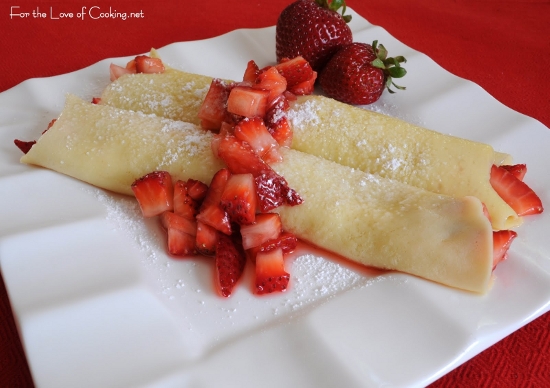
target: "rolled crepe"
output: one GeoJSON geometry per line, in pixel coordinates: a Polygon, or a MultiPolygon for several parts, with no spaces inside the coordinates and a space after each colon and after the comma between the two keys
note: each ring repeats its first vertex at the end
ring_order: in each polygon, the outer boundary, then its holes
{"type": "MultiPolygon", "coordinates": [[[[370,174],[295,150],[282,149],[283,161],[272,165],[304,199],[304,204],[291,207],[283,206],[278,208],[284,227],[305,241],[365,265],[405,272],[453,287],[481,293],[487,290],[492,270],[492,227],[483,213],[481,201],[474,197],[458,198],[437,194],[389,179],[370,174]]],[[[174,179],[198,179],[208,183],[216,171],[223,166],[210,150],[211,134],[194,125],[106,106],[91,104],[69,94],[64,110],[56,122],[21,159],[22,162],[46,167],[103,188],[126,194],[131,194],[130,184],[137,178],[154,170],[168,170],[174,179]]]]}
{"type": "MultiPolygon", "coordinates": [[[[417,126],[395,118],[352,106],[321,96],[300,96],[291,106],[287,114],[294,132],[292,148],[370,173],[393,179],[437,193],[456,196],[475,196],[485,204],[491,217],[493,228],[497,230],[512,228],[521,224],[521,219],[515,212],[493,189],[489,179],[492,164],[508,164],[512,161],[509,155],[496,152],[489,145],[443,134],[417,126]]],[[[199,125],[198,111],[211,82],[212,78],[168,68],[164,74],[139,74],[123,76],[108,86],[102,94],[100,103],[120,108],[139,111],[199,125]]]]}

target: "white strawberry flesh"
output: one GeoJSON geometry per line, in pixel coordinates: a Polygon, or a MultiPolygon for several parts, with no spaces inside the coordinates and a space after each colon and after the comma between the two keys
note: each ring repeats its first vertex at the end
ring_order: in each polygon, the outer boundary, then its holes
{"type": "Polygon", "coordinates": [[[160,215],[160,220],[161,224],[167,232],[168,250],[171,255],[178,256],[182,256],[191,254],[195,252],[196,221],[178,215],[170,211],[166,211],[160,215]]]}
{"type": "Polygon", "coordinates": [[[282,157],[278,150],[279,146],[277,142],[269,132],[264,122],[261,118],[246,118],[242,120],[235,126],[233,131],[236,138],[249,144],[256,153],[258,155],[268,164],[276,162],[282,161],[282,157]]]}
{"type": "Polygon", "coordinates": [[[263,117],[267,110],[268,104],[268,100],[270,93],[268,90],[259,89],[255,89],[252,87],[240,85],[232,88],[227,101],[227,111],[233,114],[245,117],[263,117]]]}
{"type": "Polygon", "coordinates": [[[226,184],[220,199],[221,206],[229,216],[230,220],[241,225],[250,224],[254,222],[257,203],[257,198],[253,174],[246,174],[234,174],[230,176],[226,184]]]}
{"type": "Polygon", "coordinates": [[[131,187],[143,213],[144,217],[153,217],[159,215],[165,211],[169,211],[173,210],[173,188],[171,176],[167,171],[157,171],[145,175],[134,182],[131,187]]]}
{"type": "Polygon", "coordinates": [[[225,234],[230,235],[232,232],[231,223],[228,214],[223,209],[220,204],[220,200],[226,184],[231,174],[228,169],[222,169],[215,174],[211,182],[210,187],[201,205],[197,220],[218,230],[225,234]]]}
{"type": "Polygon", "coordinates": [[[136,72],[139,73],[152,74],[156,74],[161,73],[165,71],[165,67],[160,58],[152,58],[148,56],[144,55],[140,55],[135,57],[135,62],[136,72]]]}
{"type": "Polygon", "coordinates": [[[287,289],[290,277],[284,267],[284,257],[281,247],[270,251],[257,253],[256,262],[255,285],[255,292],[258,294],[263,294],[275,292],[282,292],[287,289]]]}
{"type": "Polygon", "coordinates": [[[277,239],[282,232],[282,224],[279,215],[276,213],[262,213],[256,215],[255,223],[248,225],[241,225],[241,232],[243,248],[246,250],[260,246],[267,241],[277,239]]]}

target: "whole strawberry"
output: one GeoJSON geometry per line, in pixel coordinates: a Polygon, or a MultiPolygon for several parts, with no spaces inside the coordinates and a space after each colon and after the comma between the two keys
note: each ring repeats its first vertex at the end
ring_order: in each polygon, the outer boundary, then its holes
{"type": "Polygon", "coordinates": [[[401,56],[393,58],[387,56],[387,50],[375,40],[372,45],[357,42],[345,45],[331,58],[320,75],[319,82],[323,91],[327,96],[343,102],[355,105],[363,105],[372,103],[378,100],[386,87],[390,93],[395,93],[391,88],[392,84],[397,89],[402,90],[406,89],[393,83],[393,79],[403,77],[407,71],[400,65],[407,60],[401,56]]]}
{"type": "Polygon", "coordinates": [[[352,43],[352,32],[347,24],[351,19],[350,15],[343,16],[346,9],[345,0],[332,0],[329,5],[328,0],[298,0],[284,9],[278,19],[276,27],[276,54],[278,63],[284,58],[293,58],[300,55],[307,60],[315,71],[320,71],[330,58],[342,44],[352,43]],[[342,7],[342,14],[336,12],[342,7]]]}

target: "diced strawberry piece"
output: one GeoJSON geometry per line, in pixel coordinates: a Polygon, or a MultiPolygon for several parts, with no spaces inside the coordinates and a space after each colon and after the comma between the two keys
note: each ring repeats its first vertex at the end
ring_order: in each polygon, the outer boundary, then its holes
{"type": "Polygon", "coordinates": [[[36,145],[36,141],[23,141],[18,139],[14,139],[14,144],[25,154],[27,154],[30,150],[35,143],[36,145]]]}
{"type": "Polygon", "coordinates": [[[280,146],[289,147],[291,146],[293,138],[293,132],[289,122],[286,116],[281,118],[274,124],[269,127],[271,133],[274,138],[280,146]]]}
{"type": "Polygon", "coordinates": [[[254,178],[250,173],[246,174],[234,174],[230,176],[225,187],[220,200],[221,206],[227,213],[231,221],[241,225],[245,225],[253,223],[255,219],[255,215],[257,200],[254,178]]]}
{"type": "Polygon", "coordinates": [[[226,164],[231,173],[238,174],[247,173],[251,173],[255,176],[259,175],[263,172],[271,169],[254,151],[251,145],[241,141],[232,135],[227,135],[220,139],[218,150],[218,155],[226,164]]]}
{"type": "Polygon", "coordinates": [[[255,289],[256,294],[263,294],[275,292],[281,292],[287,289],[290,277],[284,267],[284,256],[281,248],[277,248],[267,252],[259,252],[256,258],[255,289]]]}
{"type": "Polygon", "coordinates": [[[196,217],[197,220],[214,228],[228,235],[232,234],[231,223],[228,214],[224,211],[220,205],[220,200],[226,184],[231,174],[228,169],[221,169],[213,177],[206,196],[201,205],[199,213],[196,217]]]}
{"type": "Polygon", "coordinates": [[[246,118],[240,121],[234,128],[234,134],[239,140],[244,141],[251,145],[255,152],[267,163],[272,163],[282,161],[282,156],[278,151],[279,145],[277,142],[269,132],[262,119],[258,117],[250,119],[246,118]]]}
{"type": "Polygon", "coordinates": [[[286,94],[283,94],[275,100],[266,113],[265,122],[269,132],[279,145],[289,147],[292,142],[292,130],[286,116],[286,111],[289,106],[289,101],[286,94]]]}
{"type": "Polygon", "coordinates": [[[510,247],[513,240],[517,237],[517,232],[510,230],[502,230],[498,231],[493,231],[493,269],[502,261],[507,258],[507,253],[510,247]]]}
{"type": "Polygon", "coordinates": [[[515,165],[501,165],[500,167],[504,168],[505,169],[511,173],[518,179],[522,181],[527,171],[527,169],[526,164],[517,164],[515,165]]]}
{"type": "Polygon", "coordinates": [[[197,228],[195,245],[198,252],[206,256],[211,256],[215,255],[218,238],[219,231],[209,225],[203,223],[197,220],[197,228]]]}
{"type": "Polygon", "coordinates": [[[92,103],[95,104],[100,104],[101,102],[101,98],[99,97],[93,97],[92,99],[92,103]]]}
{"type": "Polygon", "coordinates": [[[259,72],[255,82],[252,87],[255,89],[269,90],[268,105],[273,100],[284,92],[287,88],[287,80],[279,73],[275,67],[268,67],[259,72]]]}
{"type": "Polygon", "coordinates": [[[540,199],[532,189],[504,168],[493,165],[491,170],[490,179],[490,183],[494,189],[499,195],[519,216],[523,216],[542,213],[543,209],[542,203],[540,199]]]}
{"type": "Polygon", "coordinates": [[[199,211],[200,205],[200,201],[193,199],[190,194],[188,187],[188,183],[184,181],[178,180],[174,185],[174,213],[178,215],[192,219],[195,218],[199,211]]]}
{"type": "Polygon", "coordinates": [[[165,171],[155,171],[135,180],[131,187],[143,213],[144,217],[151,217],[156,216],[164,212],[173,210],[173,190],[172,179],[169,173],[165,171]]]}
{"type": "Polygon", "coordinates": [[[167,239],[168,251],[171,255],[178,256],[182,256],[196,253],[195,246],[196,222],[168,211],[166,211],[160,215],[160,222],[167,232],[167,239]]]}
{"type": "Polygon", "coordinates": [[[110,64],[110,81],[114,81],[124,75],[129,74],[135,74],[135,71],[133,71],[124,67],[114,64],[110,64]]]}
{"type": "Polygon", "coordinates": [[[288,101],[295,101],[297,100],[297,96],[291,92],[287,90],[283,95],[288,101]]]}
{"type": "Polygon", "coordinates": [[[266,212],[286,203],[292,206],[297,205],[303,202],[302,198],[292,189],[288,185],[285,179],[279,175],[266,163],[257,155],[249,144],[238,140],[235,136],[227,135],[219,141],[218,154],[225,163],[231,172],[235,174],[250,173],[254,176],[259,202],[259,207],[262,212],[266,212]]]}
{"type": "Polygon", "coordinates": [[[259,200],[259,207],[262,212],[267,212],[285,204],[291,206],[295,206],[303,203],[303,200],[297,192],[289,187],[285,179],[272,170],[264,171],[261,175],[255,177],[256,188],[259,200]]]}
{"type": "Polygon", "coordinates": [[[215,261],[217,272],[217,280],[218,288],[222,296],[226,297],[230,296],[234,287],[243,273],[246,261],[246,257],[242,248],[238,243],[235,238],[223,234],[219,234],[216,248],[215,261]]]}
{"type": "Polygon", "coordinates": [[[148,56],[144,55],[140,55],[135,57],[135,61],[136,71],[138,73],[155,74],[162,73],[166,70],[160,58],[152,58],[148,56]]]}
{"type": "Polygon", "coordinates": [[[257,247],[251,248],[247,250],[252,261],[255,262],[256,255],[260,252],[267,252],[277,248],[281,248],[284,254],[290,253],[294,251],[297,247],[298,241],[297,237],[293,233],[283,231],[277,238],[269,240],[257,247]]]}
{"type": "Polygon", "coordinates": [[[302,56],[298,56],[292,59],[287,58],[283,58],[275,67],[281,75],[285,77],[289,88],[293,86],[301,83],[310,79],[314,71],[313,70],[308,61],[306,61],[302,56]]]}
{"type": "Polygon", "coordinates": [[[171,211],[164,211],[160,216],[160,221],[162,226],[167,230],[173,228],[180,230],[194,237],[196,235],[197,225],[196,220],[181,216],[171,211]]]}
{"type": "Polygon", "coordinates": [[[251,87],[239,85],[232,88],[227,101],[227,111],[240,116],[249,117],[257,117],[255,116],[263,117],[266,112],[268,104],[268,100],[270,93],[268,90],[255,89],[251,87]]]}
{"type": "Polygon", "coordinates": [[[208,190],[208,186],[204,183],[200,181],[192,179],[188,179],[186,183],[188,193],[191,198],[197,201],[202,201],[206,196],[208,190]]]}
{"type": "Polygon", "coordinates": [[[248,225],[242,225],[241,228],[242,243],[245,250],[260,246],[267,241],[277,239],[282,232],[282,224],[279,215],[276,213],[262,213],[256,215],[255,223],[248,225]]]}
{"type": "Polygon", "coordinates": [[[296,95],[309,95],[313,93],[316,79],[317,79],[317,72],[313,72],[312,76],[307,80],[292,86],[288,88],[289,91],[296,95]]]}
{"type": "Polygon", "coordinates": [[[125,68],[129,70],[133,73],[137,73],[137,69],[136,60],[135,58],[126,63],[128,64],[126,64],[125,68]]]}
{"type": "Polygon", "coordinates": [[[252,85],[256,82],[256,79],[259,73],[259,68],[254,60],[250,60],[247,65],[243,78],[243,82],[247,84],[252,85]]]}
{"type": "Polygon", "coordinates": [[[201,119],[201,126],[206,129],[211,130],[218,130],[225,119],[227,115],[227,102],[231,87],[230,85],[220,79],[216,78],[212,80],[210,87],[200,108],[198,115],[199,119],[201,119]]]}

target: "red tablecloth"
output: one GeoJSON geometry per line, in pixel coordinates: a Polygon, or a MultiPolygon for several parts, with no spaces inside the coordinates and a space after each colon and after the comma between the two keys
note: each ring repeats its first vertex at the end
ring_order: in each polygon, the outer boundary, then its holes
{"type": "MultiPolygon", "coordinates": [[[[172,42],[210,38],[238,28],[253,28],[274,25],[280,12],[292,0],[273,0],[269,2],[233,2],[217,0],[186,2],[175,0],[150,1],[120,0],[86,2],[58,1],[11,1],[0,0],[0,52],[3,57],[0,63],[0,91],[6,90],[29,78],[56,75],[80,69],[107,57],[126,56],[148,51],[152,47],[161,47],[172,42]],[[77,19],[83,7],[99,6],[102,11],[143,12],[142,19],[77,19]],[[61,19],[61,13],[74,13],[73,19],[61,19]],[[47,14],[44,18],[33,18],[33,11],[47,14]],[[22,13],[29,13],[28,17],[13,16],[22,13]]],[[[348,5],[372,23],[383,27],[402,42],[426,54],[450,72],[475,82],[508,107],[535,118],[550,128],[550,2],[546,0],[503,1],[495,0],[415,0],[371,1],[348,0],[348,5]]],[[[435,382],[433,387],[520,387],[535,387],[550,386],[550,313],[547,313],[435,382]]],[[[0,387],[32,387],[32,379],[25,359],[3,282],[0,289],[0,387]]]]}

